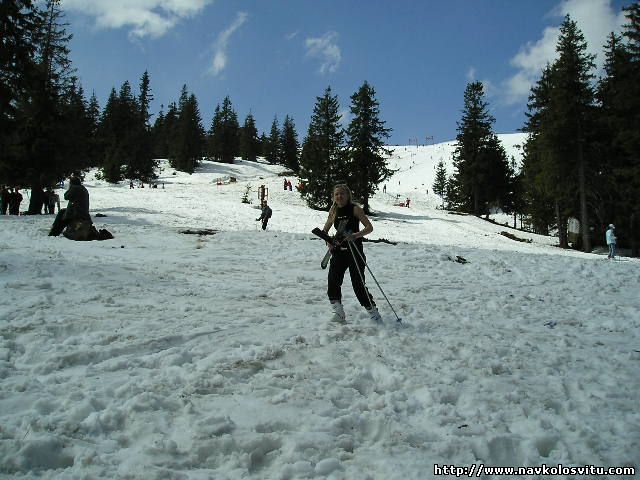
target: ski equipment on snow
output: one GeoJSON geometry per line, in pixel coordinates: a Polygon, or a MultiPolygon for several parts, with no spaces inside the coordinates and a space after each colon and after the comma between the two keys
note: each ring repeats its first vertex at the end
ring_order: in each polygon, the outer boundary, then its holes
{"type": "MultiPolygon", "coordinates": [[[[347,220],[342,220],[338,225],[336,229],[336,234],[333,238],[327,233],[317,227],[313,229],[312,233],[313,233],[326,241],[335,247],[335,236],[341,235],[344,231],[347,225],[347,220]]],[[[327,252],[323,258],[321,262],[321,268],[326,269],[332,254],[331,247],[327,252]]]]}

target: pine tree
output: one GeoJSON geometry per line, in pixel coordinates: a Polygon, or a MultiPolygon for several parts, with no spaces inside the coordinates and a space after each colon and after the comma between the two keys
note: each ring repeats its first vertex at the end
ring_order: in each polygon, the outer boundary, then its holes
{"type": "Polygon", "coordinates": [[[331,88],[327,87],[322,97],[317,97],[307,134],[303,143],[300,165],[300,174],[302,185],[301,194],[311,208],[328,209],[332,203],[332,194],[333,186],[339,182],[344,182],[348,180],[348,173],[344,151],[344,131],[340,123],[339,104],[337,96],[333,96],[331,88]]]}
{"type": "Polygon", "coordinates": [[[236,113],[233,109],[230,99],[227,95],[223,101],[222,107],[217,106],[209,135],[209,155],[216,161],[227,163],[233,163],[235,157],[239,155],[240,129],[236,113]]]}
{"type": "Polygon", "coordinates": [[[587,54],[587,43],[576,22],[567,15],[560,28],[560,34],[556,50],[560,56],[553,65],[553,86],[551,98],[551,107],[554,112],[554,126],[563,137],[562,144],[557,147],[562,152],[578,182],[579,213],[583,251],[591,251],[590,225],[588,202],[591,198],[587,178],[591,173],[592,166],[589,161],[589,153],[584,151],[589,129],[593,127],[594,91],[592,85],[595,55],[587,54]]]}
{"type": "Polygon", "coordinates": [[[95,167],[99,165],[100,153],[100,146],[98,140],[98,131],[100,119],[100,107],[94,90],[88,104],[87,114],[90,132],[89,136],[88,157],[88,163],[90,167],[95,167]]]}
{"type": "Polygon", "coordinates": [[[595,214],[599,222],[596,229],[602,239],[607,223],[614,223],[619,226],[619,244],[631,246],[632,256],[640,255],[640,156],[638,152],[640,148],[640,87],[637,80],[640,76],[640,4],[636,3],[624,9],[628,22],[624,26],[624,39],[612,33],[605,48],[605,75],[598,83],[597,96],[600,106],[598,117],[600,124],[600,131],[604,132],[605,138],[602,142],[605,146],[608,162],[599,165],[596,171],[598,176],[595,183],[598,187],[599,201],[595,214]]]}
{"type": "Polygon", "coordinates": [[[182,89],[178,107],[178,115],[176,129],[176,133],[169,150],[169,158],[171,166],[176,169],[190,173],[193,173],[198,165],[203,152],[204,140],[205,135],[199,110],[197,100],[194,94],[189,94],[185,84],[182,89]]]}
{"type": "Polygon", "coordinates": [[[89,107],[84,96],[83,87],[74,85],[65,96],[61,111],[63,124],[62,128],[65,133],[60,144],[61,149],[65,152],[65,156],[60,165],[63,171],[71,171],[84,169],[91,166],[90,155],[90,147],[92,143],[93,128],[92,119],[89,114],[89,107]]]}
{"type": "Polygon", "coordinates": [[[280,141],[282,158],[283,164],[294,172],[298,172],[300,168],[299,162],[300,150],[300,146],[298,141],[298,137],[293,119],[288,115],[286,115],[283,124],[280,141]]]}
{"type": "Polygon", "coordinates": [[[127,146],[130,150],[129,162],[126,166],[125,173],[125,177],[131,179],[139,179],[143,181],[149,181],[157,176],[155,172],[157,164],[153,157],[153,147],[151,129],[149,122],[152,115],[149,112],[149,106],[153,98],[151,91],[149,73],[145,71],[140,80],[138,96],[132,106],[131,130],[127,135],[130,139],[127,146]]]}
{"type": "Polygon", "coordinates": [[[167,146],[166,137],[164,136],[165,124],[165,115],[163,110],[164,106],[162,104],[151,129],[153,158],[166,158],[167,146]]]}
{"type": "Polygon", "coordinates": [[[449,176],[446,182],[445,191],[443,200],[446,202],[446,209],[451,210],[455,203],[456,193],[456,189],[455,180],[453,176],[449,176]]]}
{"type": "Polygon", "coordinates": [[[434,193],[441,197],[442,203],[442,208],[444,209],[445,196],[447,185],[447,174],[444,162],[441,159],[437,166],[436,172],[436,176],[432,188],[434,193]]]}
{"type": "Polygon", "coordinates": [[[220,105],[216,105],[210,129],[207,135],[207,157],[212,160],[217,161],[221,161],[222,155],[222,125],[220,105]]]}
{"type": "MultiPolygon", "coordinates": [[[[8,29],[7,36],[2,32],[2,50],[9,49],[10,62],[18,62],[10,66],[6,75],[3,68],[2,85],[9,85],[18,78],[15,74],[22,66],[27,69],[22,77],[23,85],[10,94],[10,118],[18,128],[10,129],[7,171],[14,181],[29,184],[33,190],[31,197],[37,200],[43,186],[63,177],[70,167],[69,156],[65,150],[64,114],[76,81],[70,59],[68,45],[72,35],[67,34],[63,14],[59,6],[59,0],[46,0],[39,9],[30,2],[3,2],[2,9],[7,8],[7,14],[15,14],[14,7],[20,6],[24,9],[14,18],[16,25],[8,29]],[[26,36],[20,43],[13,43],[12,35],[17,32],[16,27],[26,36]]],[[[31,201],[30,213],[39,213],[37,202],[31,201]]],[[[3,120],[9,118],[3,113],[3,120]]],[[[5,23],[3,15],[3,29],[5,23]]]]}
{"type": "Polygon", "coordinates": [[[636,65],[640,60],[640,3],[636,0],[631,4],[623,8],[627,22],[624,26],[624,31],[623,36],[627,39],[628,43],[627,48],[631,56],[631,61],[636,65]]]}
{"type": "Polygon", "coordinates": [[[488,214],[491,206],[503,207],[505,192],[509,190],[510,179],[507,159],[504,149],[491,129],[495,120],[487,111],[488,104],[484,100],[484,90],[481,82],[472,82],[465,88],[463,116],[458,125],[457,145],[454,154],[456,199],[463,210],[477,215],[488,214]]]}
{"type": "Polygon", "coordinates": [[[134,148],[136,136],[135,132],[138,118],[138,107],[130,83],[126,80],[122,85],[118,93],[118,100],[115,104],[112,141],[111,147],[108,151],[108,156],[105,160],[105,164],[109,166],[109,172],[113,174],[113,177],[104,176],[108,181],[115,182],[122,180],[126,173],[130,173],[128,166],[134,162],[135,148],[134,148]]]}
{"type": "Polygon", "coordinates": [[[356,198],[361,199],[363,203],[363,208],[366,213],[370,213],[369,204],[369,198],[373,196],[378,189],[378,185],[391,176],[394,172],[388,168],[387,159],[391,152],[384,148],[385,141],[390,135],[391,129],[385,127],[385,122],[380,119],[379,103],[375,97],[375,89],[365,81],[358,91],[351,96],[351,104],[350,108],[352,119],[347,129],[347,150],[350,160],[350,166],[352,170],[352,189],[356,198]]]}
{"type": "Polygon", "coordinates": [[[7,0],[2,2],[0,18],[0,30],[1,34],[0,47],[0,180],[4,183],[14,183],[18,180],[18,176],[14,170],[18,163],[23,159],[19,157],[17,139],[19,122],[17,118],[17,105],[22,102],[33,80],[35,65],[34,57],[37,46],[37,34],[39,26],[39,13],[31,0],[7,0]]]}
{"type": "Polygon", "coordinates": [[[102,167],[102,173],[105,180],[112,183],[116,183],[122,179],[121,164],[119,157],[120,132],[119,117],[119,98],[115,88],[112,88],[102,113],[98,129],[98,139],[102,156],[100,163],[102,167]]]}
{"type": "Polygon", "coordinates": [[[255,162],[261,150],[260,149],[258,134],[253,115],[250,112],[245,119],[241,134],[240,150],[240,154],[243,159],[255,162]]]}
{"type": "Polygon", "coordinates": [[[263,151],[265,159],[271,164],[275,164],[279,162],[281,156],[280,135],[278,122],[277,117],[274,117],[271,128],[266,147],[263,151]]]}
{"type": "Polygon", "coordinates": [[[637,80],[640,76],[640,2],[636,1],[634,3],[623,9],[627,20],[624,29],[623,35],[627,41],[627,48],[630,54],[630,61],[626,65],[624,77],[624,90],[628,96],[629,104],[625,117],[624,140],[620,143],[624,153],[624,162],[619,170],[621,175],[625,175],[629,180],[621,190],[621,195],[628,191],[627,199],[629,210],[628,223],[628,232],[633,256],[640,256],[640,153],[640,102],[640,86],[637,80]]]}
{"type": "Polygon", "coordinates": [[[549,64],[542,72],[541,77],[532,88],[527,106],[527,120],[524,129],[529,135],[523,147],[523,162],[522,173],[526,211],[535,232],[546,235],[553,224],[557,226],[560,246],[567,247],[566,219],[568,214],[566,207],[569,195],[569,189],[563,187],[561,179],[567,178],[561,158],[555,147],[560,139],[556,136],[557,132],[552,127],[552,115],[550,109],[550,102],[552,87],[552,68],[549,64]]]}

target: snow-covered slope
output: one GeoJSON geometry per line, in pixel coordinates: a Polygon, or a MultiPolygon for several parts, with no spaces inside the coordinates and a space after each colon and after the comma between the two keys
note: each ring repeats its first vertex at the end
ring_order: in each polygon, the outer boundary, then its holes
{"type": "MultiPolygon", "coordinates": [[[[435,478],[433,465],[556,465],[639,466],[640,422],[636,408],[639,391],[640,261],[609,262],[603,255],[561,251],[550,238],[514,232],[532,243],[515,242],[498,234],[503,228],[469,216],[450,215],[430,206],[428,194],[408,208],[393,206],[394,198],[380,193],[374,199],[373,238],[385,237],[399,244],[367,243],[365,249],[370,267],[406,326],[397,329],[393,313],[367,271],[368,284],[385,319],[385,327],[374,327],[356,300],[346,277],[343,293],[348,325],[330,324],[325,272],[318,267],[326,247],[308,232],[324,222],[327,213],[309,210],[295,192],[284,192],[279,167],[240,161],[234,166],[206,162],[193,176],[164,167],[157,189],[112,186],[87,175],[94,222],[115,234],[115,240],[84,243],[46,236],[52,217],[0,217],[0,475],[9,478],[67,478],[224,479],[251,478],[414,479],[435,478]],[[274,214],[267,232],[257,229],[256,190],[267,185],[274,214]],[[212,237],[179,234],[184,228],[212,228],[221,231],[212,237]],[[239,201],[250,184],[252,206],[239,201]],[[237,183],[217,185],[216,178],[237,177],[237,183]],[[463,256],[469,263],[455,263],[455,256],[463,256]]],[[[388,186],[388,193],[406,195],[425,182],[432,164],[401,156],[395,160],[400,170],[388,186]]]]}
{"type": "MultiPolygon", "coordinates": [[[[389,163],[390,168],[397,171],[393,177],[387,182],[387,194],[396,199],[397,194],[402,202],[408,197],[414,202],[419,202],[424,206],[435,207],[441,203],[441,199],[433,193],[432,189],[435,179],[437,165],[442,160],[449,176],[454,173],[453,158],[456,142],[451,141],[432,145],[412,146],[393,146],[388,148],[392,152],[389,163]]],[[[503,146],[509,159],[514,158],[517,165],[521,165],[522,157],[522,148],[527,134],[521,133],[497,135],[503,146]]]]}

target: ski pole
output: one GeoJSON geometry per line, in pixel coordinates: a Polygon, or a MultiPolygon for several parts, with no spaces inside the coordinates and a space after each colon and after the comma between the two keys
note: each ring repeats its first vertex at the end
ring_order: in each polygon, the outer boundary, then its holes
{"type": "MultiPolygon", "coordinates": [[[[397,319],[397,323],[401,323],[402,319],[398,316],[395,310],[391,304],[383,290],[372,271],[363,257],[359,251],[354,245],[353,249],[354,248],[364,263],[365,267],[367,268],[378,287],[392,310],[397,319]]],[[[348,242],[350,249],[351,247],[351,241],[348,242]]],[[[352,254],[353,256],[353,251],[352,254]]]]}
{"type": "MultiPolygon", "coordinates": [[[[370,308],[373,309],[373,305],[372,298],[370,294],[366,288],[365,280],[362,272],[359,266],[353,250],[355,248],[357,248],[352,245],[352,242],[348,242],[348,247],[349,249],[355,264],[360,277],[362,283],[367,293],[367,295],[369,302],[370,308]]],[[[366,261],[365,264],[366,266],[366,261]]]]}

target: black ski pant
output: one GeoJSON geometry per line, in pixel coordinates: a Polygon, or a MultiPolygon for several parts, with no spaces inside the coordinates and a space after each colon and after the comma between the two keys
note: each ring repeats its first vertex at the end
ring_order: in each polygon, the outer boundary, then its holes
{"type": "Polygon", "coordinates": [[[262,221],[262,230],[266,230],[269,219],[270,218],[264,218],[262,221]]]}
{"type": "Polygon", "coordinates": [[[347,245],[346,250],[340,249],[334,250],[331,257],[328,275],[328,288],[327,292],[330,301],[340,301],[342,297],[341,288],[346,270],[349,269],[352,286],[358,300],[362,306],[368,309],[376,305],[368,290],[363,282],[366,258],[361,247],[356,244],[352,244],[353,255],[347,245]],[[355,261],[353,256],[355,255],[355,261]]]}
{"type": "Polygon", "coordinates": [[[68,225],[69,221],[64,219],[64,216],[67,210],[63,208],[64,209],[60,209],[54,220],[53,224],[49,233],[49,236],[59,236],[67,225],[68,225]]]}

